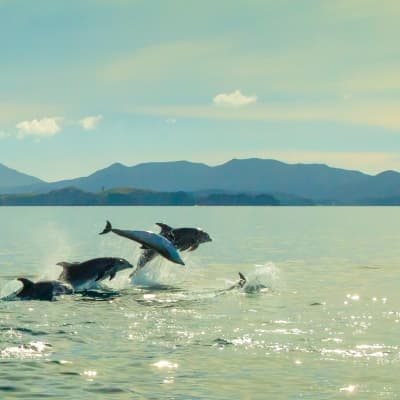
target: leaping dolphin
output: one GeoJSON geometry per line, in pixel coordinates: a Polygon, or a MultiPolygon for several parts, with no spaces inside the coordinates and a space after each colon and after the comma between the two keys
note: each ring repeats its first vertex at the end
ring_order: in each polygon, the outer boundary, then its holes
{"type": "Polygon", "coordinates": [[[123,258],[103,257],[89,260],[82,262],[60,262],[56,264],[64,268],[58,279],[71,285],[75,291],[83,291],[96,288],[99,282],[108,278],[111,280],[115,277],[116,273],[125,269],[133,268],[133,265],[123,258]]]}
{"type": "MultiPolygon", "coordinates": [[[[162,223],[156,223],[161,229],[159,234],[164,237],[171,241],[175,248],[181,251],[186,251],[184,250],[192,251],[198,248],[201,243],[211,242],[212,240],[208,233],[199,228],[173,228],[166,224],[162,223]]],[[[146,264],[157,256],[157,252],[152,249],[144,249],[144,250],[139,259],[138,264],[138,268],[143,268],[146,264]]]]}
{"type": "Polygon", "coordinates": [[[52,301],[57,296],[63,294],[72,294],[73,292],[72,288],[68,285],[60,281],[52,280],[34,282],[26,278],[17,278],[23,285],[20,291],[16,293],[15,297],[19,298],[22,300],[43,300],[52,301]]]}
{"type": "Polygon", "coordinates": [[[118,235],[129,239],[137,242],[141,244],[143,249],[152,250],[166,258],[171,261],[178,264],[185,265],[179,254],[177,250],[171,242],[171,241],[163,236],[154,233],[149,231],[127,230],[114,229],[109,221],[107,221],[106,226],[100,234],[105,234],[109,232],[112,232],[118,235]]]}

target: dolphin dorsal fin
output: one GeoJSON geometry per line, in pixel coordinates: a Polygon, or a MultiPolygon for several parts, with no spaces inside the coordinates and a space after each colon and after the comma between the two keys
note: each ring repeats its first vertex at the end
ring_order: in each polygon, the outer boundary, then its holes
{"type": "Polygon", "coordinates": [[[20,278],[22,277],[16,279],[19,281],[23,284],[23,289],[25,289],[33,286],[34,284],[35,283],[30,280],[26,278],[20,278]]]}
{"type": "Polygon", "coordinates": [[[238,273],[240,278],[240,279],[238,283],[239,287],[241,287],[242,288],[245,284],[247,281],[246,277],[240,272],[238,273]]]}
{"type": "Polygon", "coordinates": [[[77,263],[69,262],[61,261],[63,262],[58,262],[56,265],[63,267],[63,269],[67,269],[74,265],[78,264],[77,263]]]}
{"type": "Polygon", "coordinates": [[[158,225],[161,229],[160,234],[164,234],[169,233],[174,229],[168,225],[163,223],[157,222],[156,225],[158,225]]]}

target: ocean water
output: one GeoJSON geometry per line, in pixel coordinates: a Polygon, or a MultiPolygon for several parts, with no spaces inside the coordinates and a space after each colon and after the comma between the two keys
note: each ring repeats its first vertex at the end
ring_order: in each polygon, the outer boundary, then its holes
{"type": "Polygon", "coordinates": [[[60,268],[54,264],[60,261],[81,261],[98,256],[119,256],[135,263],[140,253],[139,245],[112,234],[98,236],[108,218],[117,228],[156,230],[154,222],[164,222],[174,226],[201,226],[214,240],[191,253],[182,252],[186,267],[157,259],[138,274],[132,283],[126,270],[106,284],[112,291],[101,296],[74,295],[61,297],[55,302],[25,301],[0,301],[0,399],[222,399],[400,399],[400,292],[399,288],[400,248],[399,244],[400,208],[306,207],[1,207],[0,212],[0,293],[4,296],[17,287],[15,277],[21,276],[36,279],[57,278],[60,268]],[[249,279],[243,290],[226,291],[238,278],[239,270],[249,279]]]}

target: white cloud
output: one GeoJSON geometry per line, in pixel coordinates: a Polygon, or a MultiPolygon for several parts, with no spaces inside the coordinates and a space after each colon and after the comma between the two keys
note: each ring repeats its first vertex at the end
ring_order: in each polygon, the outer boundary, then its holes
{"type": "Polygon", "coordinates": [[[17,136],[18,139],[22,139],[27,136],[44,137],[48,137],[53,136],[58,133],[61,129],[60,124],[63,118],[57,117],[46,117],[41,119],[34,119],[30,121],[22,121],[16,124],[16,128],[18,129],[17,136]]]}
{"type": "Polygon", "coordinates": [[[0,131],[0,140],[3,139],[4,139],[10,136],[10,134],[8,132],[0,131]]]}
{"type": "Polygon", "coordinates": [[[80,120],[79,123],[83,129],[87,131],[91,130],[95,130],[100,122],[103,118],[103,116],[102,115],[99,115],[95,116],[88,116],[80,120]]]}
{"type": "Polygon", "coordinates": [[[174,118],[168,118],[164,121],[168,124],[176,124],[177,120],[174,118]]]}
{"type": "Polygon", "coordinates": [[[218,106],[231,106],[236,107],[245,106],[257,102],[257,96],[246,96],[242,94],[239,90],[237,90],[228,94],[223,93],[216,95],[213,99],[213,103],[218,106]]]}

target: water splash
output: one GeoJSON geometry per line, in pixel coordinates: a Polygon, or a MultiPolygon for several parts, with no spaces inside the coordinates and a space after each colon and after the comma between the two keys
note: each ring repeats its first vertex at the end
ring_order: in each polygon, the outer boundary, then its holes
{"type": "MultiPolygon", "coordinates": [[[[281,276],[279,268],[272,262],[268,262],[265,264],[255,264],[254,269],[249,272],[243,272],[246,279],[246,283],[244,285],[240,290],[246,293],[253,293],[273,291],[279,290],[281,286],[281,276]]],[[[229,284],[234,285],[234,283],[232,282],[229,284]]]]}
{"type": "Polygon", "coordinates": [[[0,351],[0,358],[18,358],[22,359],[27,358],[39,358],[44,356],[48,356],[50,352],[51,346],[50,344],[38,341],[39,342],[30,342],[30,343],[17,346],[11,346],[4,349],[0,351]]]}
{"type": "Polygon", "coordinates": [[[61,272],[61,268],[56,265],[58,262],[71,259],[76,252],[71,244],[71,241],[65,231],[61,229],[58,225],[52,222],[50,222],[45,225],[37,229],[35,239],[38,257],[37,262],[38,266],[34,266],[38,269],[39,279],[57,279],[57,278],[61,272]],[[43,240],[46,240],[46,246],[43,245],[43,240]]]}
{"type": "Polygon", "coordinates": [[[188,268],[184,266],[178,266],[161,257],[157,257],[155,260],[136,272],[131,279],[131,284],[137,286],[148,287],[152,287],[176,285],[184,281],[184,278],[187,272],[188,268]]]}
{"type": "Polygon", "coordinates": [[[21,282],[16,280],[11,280],[13,281],[9,281],[3,285],[0,289],[0,300],[5,301],[9,301],[15,299],[15,298],[17,294],[22,288],[22,284],[21,282]]]}

